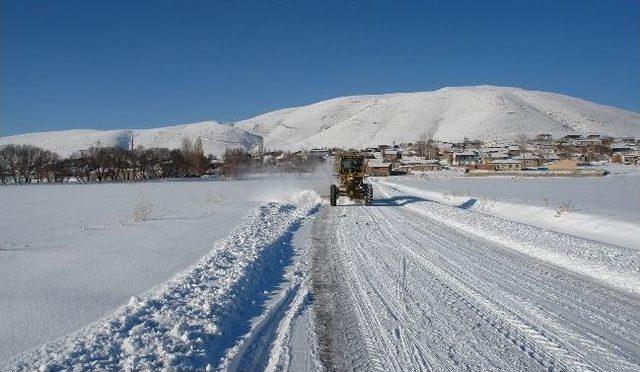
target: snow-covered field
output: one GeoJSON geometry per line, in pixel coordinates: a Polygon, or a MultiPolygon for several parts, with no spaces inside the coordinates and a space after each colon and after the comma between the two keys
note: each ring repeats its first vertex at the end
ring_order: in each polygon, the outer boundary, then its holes
{"type": "Polygon", "coordinates": [[[8,370],[156,370],[160,369],[254,371],[382,370],[403,371],[426,370],[581,370],[640,371],[640,254],[633,230],[637,225],[638,173],[621,167],[605,178],[466,178],[450,173],[375,179],[373,206],[363,206],[340,197],[338,207],[329,207],[322,197],[331,181],[325,172],[302,175],[263,175],[232,182],[164,182],[160,183],[7,187],[0,190],[2,232],[9,231],[0,255],[3,286],[0,290],[3,354],[8,370]],[[585,222],[626,220],[625,234],[611,235],[611,230],[592,231],[590,237],[576,230],[571,216],[580,212],[585,222]],[[148,219],[136,221],[131,218],[135,206],[151,206],[148,219]],[[578,209],[555,214],[563,201],[570,200],[578,209]],[[544,220],[565,221],[544,227],[544,220]]]}
{"type": "Polygon", "coordinates": [[[214,242],[225,237],[240,222],[243,215],[265,201],[291,202],[294,195],[305,189],[311,189],[327,181],[318,181],[318,175],[261,175],[238,181],[226,182],[166,182],[119,184],[91,184],[39,185],[4,187],[0,189],[0,280],[3,284],[0,288],[0,363],[22,352],[70,333],[113,311],[134,296],[140,295],[191,265],[211,250],[214,242]]]}
{"type": "Polygon", "coordinates": [[[582,178],[560,177],[539,178],[533,177],[467,177],[457,172],[430,172],[423,174],[379,179],[378,182],[420,197],[481,212],[559,232],[632,248],[640,248],[640,168],[633,166],[618,165],[606,168],[612,173],[604,177],[586,177],[582,178]]]}

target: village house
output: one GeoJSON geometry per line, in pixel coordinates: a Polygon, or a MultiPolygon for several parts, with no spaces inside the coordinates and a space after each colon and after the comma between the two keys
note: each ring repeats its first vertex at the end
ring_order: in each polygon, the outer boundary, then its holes
{"type": "Polygon", "coordinates": [[[572,160],[576,161],[579,164],[584,164],[588,162],[588,159],[586,155],[580,152],[574,152],[576,153],[572,153],[569,158],[572,160]]]}
{"type": "Polygon", "coordinates": [[[508,155],[511,157],[513,157],[521,154],[521,149],[519,146],[515,145],[509,145],[507,148],[508,155]]]}
{"type": "Polygon", "coordinates": [[[553,153],[549,154],[545,154],[541,156],[542,158],[542,165],[549,164],[557,161],[560,160],[560,157],[553,153]]]}
{"type": "Polygon", "coordinates": [[[633,165],[640,164],[640,152],[637,152],[633,153],[629,153],[622,156],[622,163],[630,165],[633,165]]]}
{"type": "Polygon", "coordinates": [[[436,146],[438,149],[439,155],[443,155],[449,152],[452,152],[453,144],[451,143],[444,142],[440,142],[436,144],[436,146]]]}
{"type": "Polygon", "coordinates": [[[634,145],[628,142],[619,142],[617,143],[611,144],[609,147],[612,153],[616,153],[624,155],[624,154],[631,153],[635,150],[634,145]]]}
{"type": "Polygon", "coordinates": [[[508,159],[509,157],[508,153],[502,152],[491,152],[487,154],[489,155],[489,161],[498,160],[508,159]]]}
{"type": "Polygon", "coordinates": [[[542,166],[542,161],[543,159],[539,156],[529,153],[523,153],[513,158],[513,159],[520,162],[522,165],[522,169],[536,169],[542,166]]]}
{"type": "Polygon", "coordinates": [[[386,177],[391,175],[392,164],[390,163],[370,161],[367,165],[367,175],[372,176],[382,176],[386,177]]]}
{"type": "Polygon", "coordinates": [[[383,161],[389,163],[393,163],[397,162],[400,158],[401,157],[401,153],[397,150],[393,150],[383,149],[382,152],[382,157],[383,161]]]}
{"type": "Polygon", "coordinates": [[[543,143],[547,143],[552,141],[553,140],[553,136],[552,135],[547,133],[543,133],[536,136],[534,139],[535,142],[543,143]]]}
{"type": "Polygon", "coordinates": [[[479,140],[473,140],[465,139],[463,143],[462,142],[462,147],[465,149],[475,149],[480,148],[484,146],[484,142],[479,140]]]}
{"type": "Polygon", "coordinates": [[[330,149],[322,148],[313,148],[309,150],[309,154],[314,156],[327,157],[331,155],[331,151],[330,149]]]}
{"type": "Polygon", "coordinates": [[[454,152],[453,154],[452,165],[470,165],[479,162],[478,154],[474,151],[470,150],[464,150],[466,151],[454,152]]]}
{"type": "Polygon", "coordinates": [[[573,171],[577,170],[577,166],[578,164],[575,160],[569,159],[561,159],[563,160],[558,160],[548,165],[548,170],[551,171],[573,171]]]}
{"type": "Polygon", "coordinates": [[[512,159],[499,159],[491,162],[490,164],[493,168],[493,170],[498,171],[522,171],[522,162],[512,159]]]}
{"type": "Polygon", "coordinates": [[[414,172],[435,171],[443,169],[440,165],[438,160],[434,159],[429,160],[424,158],[415,156],[409,157],[403,156],[400,160],[400,164],[397,168],[398,170],[405,171],[409,173],[414,172]]]}
{"type": "Polygon", "coordinates": [[[408,150],[403,150],[402,154],[402,158],[407,157],[413,157],[418,155],[418,154],[415,150],[411,149],[406,149],[408,150]]]}
{"type": "Polygon", "coordinates": [[[576,134],[568,134],[570,135],[565,135],[562,139],[566,141],[573,141],[578,140],[582,138],[582,135],[576,134]]]}
{"type": "Polygon", "coordinates": [[[363,150],[364,152],[377,153],[381,152],[380,148],[376,147],[368,147],[363,150]]]}

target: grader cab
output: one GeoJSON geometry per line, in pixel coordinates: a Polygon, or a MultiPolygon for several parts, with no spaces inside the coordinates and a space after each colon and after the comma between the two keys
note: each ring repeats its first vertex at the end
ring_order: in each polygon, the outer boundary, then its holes
{"type": "Polygon", "coordinates": [[[345,152],[336,154],[335,159],[336,174],[338,181],[338,185],[334,184],[330,186],[330,206],[336,206],[339,195],[346,196],[352,199],[359,200],[363,200],[365,205],[370,205],[373,198],[373,189],[371,184],[364,183],[366,171],[367,160],[365,156],[355,152],[345,152]]]}

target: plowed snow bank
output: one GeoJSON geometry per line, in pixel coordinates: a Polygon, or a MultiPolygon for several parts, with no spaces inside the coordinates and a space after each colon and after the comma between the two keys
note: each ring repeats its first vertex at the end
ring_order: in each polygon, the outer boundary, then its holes
{"type": "Polygon", "coordinates": [[[274,283],[274,267],[280,268],[291,253],[282,247],[281,240],[317,203],[317,196],[309,191],[300,195],[298,205],[275,202],[264,203],[246,215],[242,223],[226,238],[216,243],[212,251],[197,264],[179,274],[144,298],[133,298],[114,314],[61,341],[50,344],[24,355],[7,366],[11,370],[54,370],[70,368],[119,370],[124,369],[160,369],[165,367],[187,370],[215,368],[225,350],[233,345],[246,329],[246,320],[262,309],[259,304],[266,288],[274,283]]]}

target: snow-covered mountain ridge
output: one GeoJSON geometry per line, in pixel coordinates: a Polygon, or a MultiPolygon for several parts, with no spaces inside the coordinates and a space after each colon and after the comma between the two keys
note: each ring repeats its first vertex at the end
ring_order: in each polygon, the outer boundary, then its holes
{"type": "Polygon", "coordinates": [[[344,97],[332,99],[306,106],[275,111],[239,122],[235,126],[262,136],[266,148],[303,148],[328,146],[351,147],[356,148],[390,143],[415,142],[421,133],[433,132],[435,139],[446,141],[461,141],[465,137],[476,139],[509,139],[523,133],[532,136],[542,133],[549,133],[555,136],[567,134],[602,134],[616,136],[640,136],[640,114],[559,94],[519,89],[488,86],[445,88],[430,92],[404,93],[344,97]]]}
{"type": "Polygon", "coordinates": [[[353,96],[330,99],[306,106],[276,110],[228,126],[212,121],[143,130],[71,130],[23,134],[0,138],[0,146],[8,143],[33,144],[66,155],[95,144],[98,140],[104,147],[126,143],[130,133],[134,133],[134,144],[146,147],[159,147],[178,148],[183,137],[202,138],[205,152],[219,155],[228,147],[240,147],[250,150],[263,141],[266,149],[301,149],[317,147],[362,147],[416,141],[421,134],[432,132],[435,139],[446,141],[459,141],[466,137],[474,139],[508,139],[523,134],[532,136],[542,133],[549,133],[558,136],[569,134],[597,134],[640,137],[640,114],[560,94],[503,87],[478,86],[470,87],[444,88],[429,92],[353,96]]]}
{"type": "Polygon", "coordinates": [[[197,138],[202,138],[204,154],[221,155],[227,147],[238,147],[250,150],[260,141],[259,137],[241,129],[211,121],[205,121],[196,123],[148,129],[116,130],[101,130],[83,129],[30,133],[0,138],[0,146],[11,143],[18,144],[30,144],[56,152],[63,156],[67,156],[76,151],[94,146],[98,143],[102,146],[114,146],[129,147],[132,133],[134,138],[134,146],[140,145],[146,148],[159,147],[164,147],[172,149],[179,148],[184,137],[193,140],[197,138]]]}

